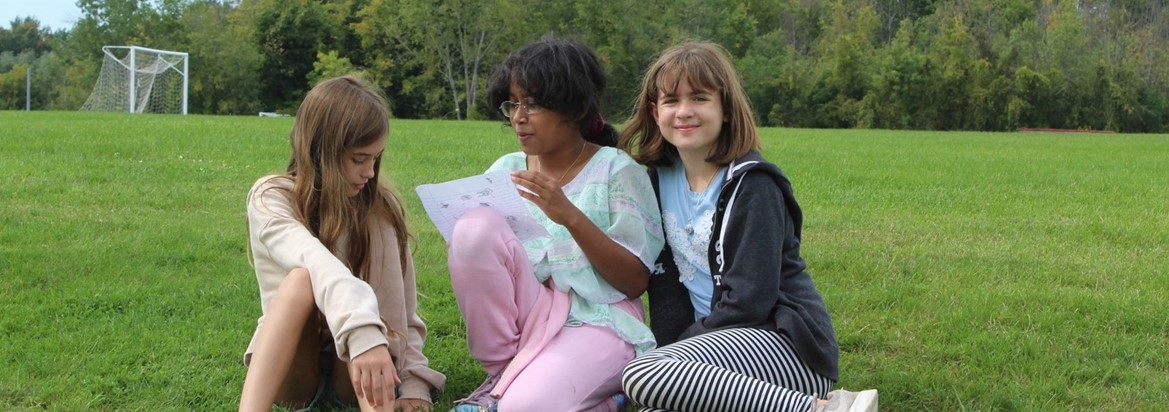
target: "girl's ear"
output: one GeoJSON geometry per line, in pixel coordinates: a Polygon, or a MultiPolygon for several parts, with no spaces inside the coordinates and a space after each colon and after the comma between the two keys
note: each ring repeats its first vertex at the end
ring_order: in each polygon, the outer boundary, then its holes
{"type": "Polygon", "coordinates": [[[658,118],[658,112],[656,107],[656,103],[650,103],[651,112],[652,116],[656,122],[658,118]]]}

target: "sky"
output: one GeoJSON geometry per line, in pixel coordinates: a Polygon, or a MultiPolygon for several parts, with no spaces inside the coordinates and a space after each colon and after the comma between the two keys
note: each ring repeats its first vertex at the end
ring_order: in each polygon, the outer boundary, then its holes
{"type": "Polygon", "coordinates": [[[40,28],[49,28],[53,31],[71,29],[76,21],[82,16],[76,4],[76,0],[0,0],[0,27],[7,29],[11,28],[11,23],[14,18],[30,16],[36,18],[40,23],[40,28]]]}

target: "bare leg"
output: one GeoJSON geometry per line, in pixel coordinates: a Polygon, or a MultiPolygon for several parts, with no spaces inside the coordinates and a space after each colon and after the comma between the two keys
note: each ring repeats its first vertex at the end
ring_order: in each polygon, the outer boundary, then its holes
{"type": "Polygon", "coordinates": [[[333,387],[337,395],[339,401],[347,405],[357,404],[357,398],[350,377],[348,370],[348,364],[334,357],[332,371],[332,381],[333,387]]]}
{"type": "Polygon", "coordinates": [[[275,402],[305,405],[311,402],[319,382],[319,337],[317,329],[317,311],[313,297],[309,272],[301,267],[290,272],[282,282],[275,296],[269,303],[267,313],[260,327],[242,391],[239,410],[268,412],[275,402]],[[296,345],[288,344],[295,341],[296,345]]]}

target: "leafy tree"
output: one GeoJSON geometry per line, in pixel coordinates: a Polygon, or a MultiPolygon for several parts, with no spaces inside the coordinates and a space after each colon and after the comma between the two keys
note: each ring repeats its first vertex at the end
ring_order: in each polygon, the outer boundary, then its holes
{"type": "Polygon", "coordinates": [[[1103,125],[1093,125],[1097,128],[1122,132],[1128,132],[1154,130],[1165,130],[1165,97],[1159,94],[1149,93],[1149,89],[1141,87],[1141,82],[1134,68],[1130,65],[1101,66],[1097,69],[1095,86],[1092,90],[1091,98],[1100,101],[1104,110],[1102,114],[1103,125]]]}
{"type": "Polygon", "coordinates": [[[40,56],[32,67],[32,110],[54,110],[73,109],[77,107],[66,107],[61,105],[60,93],[62,89],[58,86],[65,77],[66,63],[62,57],[55,51],[50,51],[40,56]]]}
{"type": "Polygon", "coordinates": [[[929,92],[925,69],[926,65],[926,56],[914,45],[915,35],[915,25],[911,19],[906,18],[890,43],[884,48],[877,51],[870,76],[870,87],[863,99],[863,110],[859,126],[894,129],[904,129],[920,127],[919,119],[929,92]]]}
{"type": "Polygon", "coordinates": [[[422,105],[420,101],[412,98],[411,90],[405,90],[403,79],[410,76],[398,61],[410,50],[390,34],[401,30],[396,26],[401,23],[395,16],[398,2],[390,0],[370,0],[361,6],[355,13],[355,18],[348,25],[359,41],[361,56],[368,78],[372,83],[385,89],[392,110],[395,116],[408,118],[427,117],[423,112],[414,110],[422,105]]]}
{"type": "Polygon", "coordinates": [[[984,9],[987,17],[997,18],[998,22],[993,26],[1000,32],[1007,32],[1027,21],[1034,21],[1037,11],[1035,7],[1035,1],[1031,0],[992,0],[987,4],[990,8],[984,9]]]}
{"type": "Polygon", "coordinates": [[[317,61],[313,63],[314,70],[308,74],[308,78],[310,86],[314,86],[321,81],[342,75],[353,74],[363,76],[365,75],[355,69],[351,61],[347,58],[339,56],[338,52],[334,51],[326,52],[317,52],[317,61]]]}
{"type": "Polygon", "coordinates": [[[17,55],[10,51],[0,52],[0,110],[25,109],[27,102],[32,110],[39,110],[49,108],[58,77],[56,67],[59,67],[59,60],[52,51],[47,52],[38,56],[32,49],[26,49],[17,55]],[[31,91],[27,89],[31,79],[31,91]],[[30,97],[32,101],[26,102],[26,97],[30,97]]]}
{"type": "Polygon", "coordinates": [[[875,46],[875,36],[878,25],[876,13],[870,4],[858,8],[845,4],[843,0],[838,0],[831,6],[832,14],[818,45],[815,53],[820,59],[821,73],[817,83],[818,93],[824,99],[820,102],[823,114],[822,124],[829,127],[855,127],[861,115],[861,102],[869,87],[869,79],[866,73],[872,61],[871,53],[875,46]]]}
{"type": "Polygon", "coordinates": [[[746,91],[754,112],[756,123],[763,125],[776,125],[768,116],[773,109],[781,107],[784,95],[781,91],[781,83],[786,77],[784,62],[790,61],[786,58],[796,51],[789,51],[790,47],[783,43],[783,34],[780,29],[774,32],[762,35],[735,65],[739,72],[743,87],[746,91]]]}
{"type": "Polygon", "coordinates": [[[618,120],[633,107],[635,97],[640,90],[645,70],[652,64],[663,49],[679,40],[666,30],[659,16],[665,5],[649,0],[616,0],[608,2],[576,2],[568,9],[560,10],[558,15],[549,16],[552,21],[563,22],[556,29],[558,34],[579,39],[594,49],[602,62],[607,73],[606,105],[605,112],[611,120],[618,120]]]}
{"type": "MultiPolygon", "coordinates": [[[[31,65],[27,63],[11,66],[7,71],[0,71],[0,110],[7,110],[24,109],[26,101],[26,86],[28,71],[31,65]]],[[[4,60],[4,57],[10,56],[12,52],[5,51],[0,56],[0,60],[4,60]]]]}
{"type": "Polygon", "coordinates": [[[968,30],[962,14],[935,15],[923,21],[928,24],[935,21],[937,33],[930,38],[927,48],[926,74],[928,94],[921,113],[925,128],[940,130],[963,129],[980,129],[987,123],[990,107],[985,98],[990,65],[988,61],[979,56],[977,43],[968,30]]]}
{"type": "Polygon", "coordinates": [[[484,116],[484,112],[477,107],[486,79],[505,52],[512,32],[519,24],[523,10],[516,1],[501,0],[491,3],[468,0],[437,1],[432,0],[396,1],[372,0],[360,12],[362,19],[354,27],[364,46],[385,45],[385,51],[374,51],[372,77],[385,84],[390,77],[400,87],[399,93],[416,96],[414,100],[422,102],[426,115],[459,119],[484,116]]]}
{"type": "Polygon", "coordinates": [[[253,40],[258,47],[261,55],[259,70],[259,98],[262,108],[289,111],[297,106],[308,88],[308,74],[312,71],[317,52],[332,48],[332,42],[341,37],[343,16],[331,13],[332,9],[320,0],[259,0],[240,6],[244,16],[249,19],[253,40]]]}
{"type": "Polygon", "coordinates": [[[1045,104],[1050,101],[1052,90],[1051,82],[1045,75],[1024,66],[1017,69],[1013,76],[1014,80],[1009,91],[1006,107],[1006,128],[1011,129],[1023,127],[1032,127],[1045,128],[1052,127],[1050,120],[1052,116],[1044,108],[1045,104]]]}
{"type": "Polygon", "coordinates": [[[720,22],[717,28],[715,40],[725,46],[732,56],[741,57],[750,48],[756,35],[756,21],[750,12],[746,3],[739,3],[733,5],[726,17],[720,22]]]}
{"type": "Polygon", "coordinates": [[[10,29],[0,27],[0,52],[8,51],[14,53],[20,53],[26,51],[32,51],[37,56],[50,50],[49,41],[51,34],[48,29],[41,28],[39,21],[32,17],[14,18],[10,23],[10,29]]]}
{"type": "Polygon", "coordinates": [[[190,4],[183,12],[181,22],[186,38],[186,44],[183,48],[190,55],[189,111],[193,113],[226,114],[253,114],[260,111],[259,99],[260,87],[259,69],[261,64],[261,55],[255,44],[249,40],[246,28],[242,27],[243,17],[239,9],[222,3],[201,1],[190,4]]]}
{"type": "Polygon", "coordinates": [[[792,45],[799,55],[804,56],[810,55],[822,31],[821,17],[829,12],[829,8],[821,2],[817,1],[787,0],[780,0],[778,26],[770,30],[764,27],[757,28],[764,32],[771,32],[777,29],[785,34],[786,43],[792,45]]]}
{"type": "Polygon", "coordinates": [[[607,114],[618,119],[640,88],[644,70],[665,47],[686,38],[707,39],[726,47],[739,70],[760,124],[808,127],[856,127],[998,130],[1022,127],[1095,128],[1130,131],[1169,132],[1169,5],[1162,0],[830,0],[617,0],[601,2],[549,2],[534,0],[228,0],[79,0],[83,16],[71,30],[50,34],[31,18],[16,19],[0,32],[0,60],[8,108],[20,82],[14,67],[32,71],[34,108],[76,109],[91,92],[100,65],[102,45],[133,45],[190,52],[191,56],[191,110],[204,113],[247,113],[259,110],[291,110],[314,80],[356,70],[387,91],[395,117],[470,118],[494,116],[494,109],[480,107],[485,82],[508,52],[547,34],[577,38],[595,49],[609,73],[607,114]]]}
{"type": "Polygon", "coordinates": [[[880,25],[877,34],[880,41],[887,41],[893,38],[903,24],[905,20],[913,21],[932,14],[940,0],[899,0],[897,1],[875,1],[875,11],[879,17],[880,25]]]}
{"type": "Polygon", "coordinates": [[[644,16],[651,19],[643,23],[667,21],[673,23],[665,25],[662,29],[670,40],[688,38],[707,40],[721,45],[735,58],[743,56],[755,40],[758,21],[755,16],[774,17],[776,5],[763,2],[752,2],[740,0],[684,0],[656,5],[640,2],[629,4],[630,10],[650,10],[656,12],[661,11],[662,17],[644,16]]]}
{"type": "Polygon", "coordinates": [[[77,4],[83,14],[72,30],[69,46],[81,54],[87,54],[94,57],[101,57],[101,47],[109,45],[124,46],[139,46],[166,49],[181,43],[182,32],[176,11],[180,7],[184,0],[164,0],[160,1],[140,0],[78,0],[77,4]]]}

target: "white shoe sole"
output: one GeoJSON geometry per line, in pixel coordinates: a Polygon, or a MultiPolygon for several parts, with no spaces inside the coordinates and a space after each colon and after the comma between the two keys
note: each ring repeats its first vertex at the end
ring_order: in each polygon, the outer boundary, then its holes
{"type": "Polygon", "coordinates": [[[878,391],[874,389],[875,390],[865,390],[858,393],[849,408],[847,412],[876,412],[878,409],[878,391]]]}

